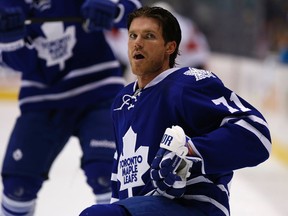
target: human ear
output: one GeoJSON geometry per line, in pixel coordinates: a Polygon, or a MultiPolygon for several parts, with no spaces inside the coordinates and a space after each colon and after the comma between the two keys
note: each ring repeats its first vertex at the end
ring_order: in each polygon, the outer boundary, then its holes
{"type": "Polygon", "coordinates": [[[174,52],[175,50],[177,45],[175,41],[171,41],[167,43],[166,46],[166,53],[169,54],[175,53],[174,52]]]}

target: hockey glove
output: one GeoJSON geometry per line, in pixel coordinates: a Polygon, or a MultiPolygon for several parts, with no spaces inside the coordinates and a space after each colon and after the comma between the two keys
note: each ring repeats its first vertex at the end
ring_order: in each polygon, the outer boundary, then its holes
{"type": "Polygon", "coordinates": [[[152,182],[158,193],[162,194],[162,195],[171,199],[181,197],[184,193],[186,189],[186,180],[190,175],[189,171],[192,166],[192,161],[186,159],[186,155],[188,154],[188,149],[186,145],[187,139],[185,134],[182,128],[178,126],[174,126],[171,128],[167,128],[160,144],[160,148],[157,153],[151,165],[151,171],[150,175],[152,180],[152,182]]]}
{"type": "Polygon", "coordinates": [[[17,7],[13,7],[7,8],[0,7],[0,43],[11,43],[19,40],[25,37],[25,25],[24,23],[25,21],[25,16],[21,8],[17,7]]]}
{"type": "Polygon", "coordinates": [[[117,8],[118,10],[117,4],[113,2],[110,0],[85,0],[85,1],[82,6],[81,9],[82,14],[86,20],[84,24],[84,27],[85,31],[90,32],[106,29],[110,29],[113,27],[113,23],[115,18],[117,14],[117,8]]]}

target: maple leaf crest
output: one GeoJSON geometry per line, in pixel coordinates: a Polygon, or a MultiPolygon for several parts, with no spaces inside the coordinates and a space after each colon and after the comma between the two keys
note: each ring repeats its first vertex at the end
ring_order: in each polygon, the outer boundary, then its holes
{"type": "Polygon", "coordinates": [[[189,71],[187,71],[183,74],[190,76],[194,76],[196,79],[196,81],[203,80],[201,79],[209,78],[211,77],[216,78],[215,75],[214,76],[212,72],[200,69],[193,68],[189,67],[189,71]]]}
{"type": "Polygon", "coordinates": [[[117,179],[121,182],[120,191],[127,189],[129,196],[132,196],[132,188],[135,187],[145,185],[142,179],[142,175],[149,170],[150,167],[148,163],[148,155],[149,147],[145,146],[141,146],[136,151],[135,147],[137,135],[130,126],[123,139],[123,152],[120,156],[119,161],[117,179]]]}
{"type": "Polygon", "coordinates": [[[65,69],[65,61],[72,56],[72,50],[76,43],[75,30],[75,26],[69,26],[64,32],[64,24],[61,22],[55,22],[53,23],[44,23],[41,27],[45,36],[46,37],[39,37],[34,40],[34,46],[38,53],[39,58],[46,60],[46,64],[49,68],[49,66],[53,66],[59,64],[61,70],[65,69]]]}

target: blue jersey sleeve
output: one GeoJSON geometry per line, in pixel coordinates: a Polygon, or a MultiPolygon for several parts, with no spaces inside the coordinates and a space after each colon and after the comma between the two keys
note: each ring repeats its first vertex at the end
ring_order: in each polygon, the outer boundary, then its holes
{"type": "Polygon", "coordinates": [[[261,113],[255,108],[234,92],[224,86],[220,80],[216,76],[211,73],[211,77],[196,81],[192,85],[188,83],[183,89],[180,101],[181,107],[179,112],[187,125],[185,133],[192,138],[194,151],[202,158],[202,173],[209,174],[225,172],[246,167],[255,166],[264,161],[268,158],[271,151],[271,139],[267,123],[261,113]]]}

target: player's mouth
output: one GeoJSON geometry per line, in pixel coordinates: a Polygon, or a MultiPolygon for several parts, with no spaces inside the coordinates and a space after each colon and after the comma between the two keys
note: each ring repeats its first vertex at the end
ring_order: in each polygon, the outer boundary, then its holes
{"type": "Polygon", "coordinates": [[[140,60],[145,58],[144,55],[143,55],[139,53],[135,54],[134,53],[133,58],[136,60],[140,60]]]}

